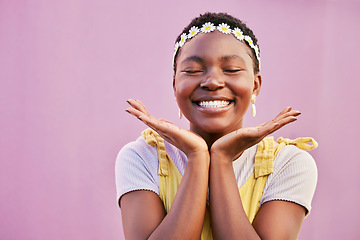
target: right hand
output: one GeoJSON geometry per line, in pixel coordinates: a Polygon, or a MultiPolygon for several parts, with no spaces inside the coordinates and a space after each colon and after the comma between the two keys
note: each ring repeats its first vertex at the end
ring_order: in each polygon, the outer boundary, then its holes
{"type": "Polygon", "coordinates": [[[157,132],[160,136],[173,145],[182,151],[190,158],[197,155],[207,153],[205,154],[209,155],[208,147],[204,139],[195,133],[191,131],[183,129],[179,127],[164,119],[158,119],[149,114],[144,106],[140,100],[129,99],[127,102],[132,106],[125,110],[139,119],[148,126],[157,132]]]}
{"type": "Polygon", "coordinates": [[[238,157],[242,152],[256,144],[260,142],[264,138],[268,135],[276,131],[282,127],[288,124],[297,120],[297,116],[301,114],[298,110],[292,110],[292,107],[287,107],[281,112],[273,119],[263,124],[259,125],[255,127],[241,128],[226,135],[222,137],[215,141],[211,148],[211,155],[220,155],[222,160],[232,161],[238,157]]]}

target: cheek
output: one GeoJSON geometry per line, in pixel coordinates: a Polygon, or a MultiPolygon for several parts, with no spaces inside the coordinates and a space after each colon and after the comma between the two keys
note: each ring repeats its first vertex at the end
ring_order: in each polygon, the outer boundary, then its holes
{"type": "Polygon", "coordinates": [[[237,96],[238,97],[245,100],[246,99],[248,99],[250,101],[253,89],[253,84],[245,83],[241,83],[243,84],[239,84],[232,86],[232,89],[233,91],[237,96]]]}
{"type": "Polygon", "coordinates": [[[191,95],[198,85],[197,81],[192,79],[193,80],[177,78],[174,83],[175,89],[175,94],[176,98],[187,98],[191,95]]]}

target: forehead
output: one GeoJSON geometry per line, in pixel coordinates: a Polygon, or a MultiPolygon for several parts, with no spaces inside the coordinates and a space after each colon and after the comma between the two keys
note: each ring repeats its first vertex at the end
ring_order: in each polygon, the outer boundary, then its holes
{"type": "Polygon", "coordinates": [[[219,58],[226,56],[232,56],[236,55],[252,63],[251,52],[249,47],[244,43],[235,38],[232,34],[227,34],[221,33],[217,31],[214,31],[210,33],[200,33],[196,36],[190,40],[188,40],[180,50],[178,58],[178,63],[192,56],[198,56],[204,58],[216,57],[219,58]]]}

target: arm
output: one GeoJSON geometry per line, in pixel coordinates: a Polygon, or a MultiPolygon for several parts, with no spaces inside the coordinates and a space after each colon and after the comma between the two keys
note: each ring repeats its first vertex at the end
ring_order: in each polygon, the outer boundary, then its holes
{"type": "Polygon", "coordinates": [[[190,159],[187,167],[170,211],[166,216],[165,211],[161,200],[155,193],[148,191],[136,191],[125,194],[121,199],[121,204],[124,232],[127,239],[198,239],[201,233],[206,204],[206,198],[208,179],[208,167],[205,160],[204,164],[193,164],[190,159]]]}
{"type": "Polygon", "coordinates": [[[263,204],[260,208],[254,220],[253,225],[259,235],[263,239],[274,239],[278,240],[285,239],[297,239],[300,232],[301,227],[303,220],[305,216],[305,208],[295,203],[284,201],[270,201],[263,204]]]}
{"type": "Polygon", "coordinates": [[[286,146],[281,150],[277,156],[276,163],[274,167],[275,172],[268,179],[269,184],[266,191],[263,195],[261,207],[253,223],[259,235],[266,239],[265,236],[282,236],[283,239],[296,239],[298,235],[306,212],[311,209],[311,201],[315,191],[317,179],[317,168],[314,160],[310,154],[301,150],[294,146],[286,146]]]}
{"type": "Polygon", "coordinates": [[[188,163],[171,209],[166,216],[161,199],[154,193],[146,191],[136,191],[125,194],[121,199],[121,206],[122,210],[124,231],[126,238],[133,239],[199,239],[201,233],[206,205],[206,198],[208,183],[208,177],[209,163],[210,159],[206,143],[202,138],[191,132],[179,128],[164,120],[158,120],[150,115],[139,101],[129,100],[131,107],[127,109],[128,112],[137,117],[147,125],[159,133],[162,137],[185,153],[188,158],[188,163]]]}
{"type": "Polygon", "coordinates": [[[305,208],[295,203],[284,201],[270,201],[263,204],[260,208],[252,226],[246,215],[242,205],[233,169],[231,164],[211,164],[210,171],[210,206],[214,239],[291,239],[297,239],[305,214],[305,208]]]}
{"type": "Polygon", "coordinates": [[[211,149],[210,184],[210,209],[214,239],[260,239],[289,239],[296,238],[296,233],[300,229],[302,221],[305,215],[303,208],[298,205],[292,203],[275,201],[264,204],[263,209],[259,210],[257,218],[253,226],[249,222],[242,206],[237,185],[232,166],[232,161],[243,151],[249,147],[257,143],[267,135],[277,130],[283,126],[295,120],[299,112],[287,108],[282,112],[273,120],[267,123],[254,128],[240,129],[217,140],[213,145],[211,149]],[[264,231],[271,224],[284,229],[279,232],[276,228],[272,231],[264,231]],[[297,219],[292,222],[288,219],[297,219]],[[273,211],[268,211],[269,207],[273,211]]]}
{"type": "Polygon", "coordinates": [[[212,228],[214,239],[260,239],[256,232],[250,223],[243,208],[239,192],[232,165],[232,161],[223,161],[225,159],[219,155],[212,155],[211,159],[210,174],[210,209],[212,228]]]}

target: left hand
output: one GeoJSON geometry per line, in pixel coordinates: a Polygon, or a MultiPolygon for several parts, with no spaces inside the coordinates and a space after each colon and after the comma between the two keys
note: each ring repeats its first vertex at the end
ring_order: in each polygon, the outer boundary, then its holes
{"type": "Polygon", "coordinates": [[[294,110],[293,111],[291,107],[287,107],[281,112],[272,120],[263,124],[256,126],[257,127],[242,128],[232,132],[220,138],[214,142],[211,148],[210,152],[213,157],[214,154],[222,157],[217,159],[225,160],[227,162],[231,162],[237,158],[243,151],[260,142],[264,138],[268,135],[276,131],[282,127],[288,124],[297,120],[296,116],[302,114],[298,111],[294,110]]]}

